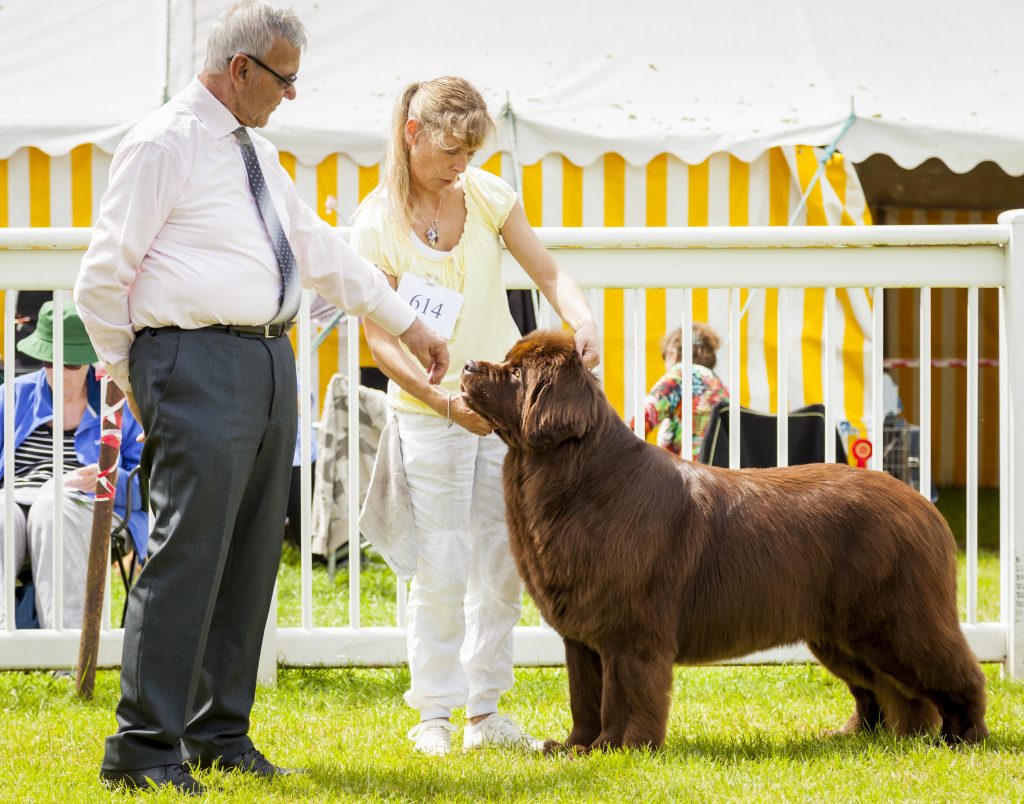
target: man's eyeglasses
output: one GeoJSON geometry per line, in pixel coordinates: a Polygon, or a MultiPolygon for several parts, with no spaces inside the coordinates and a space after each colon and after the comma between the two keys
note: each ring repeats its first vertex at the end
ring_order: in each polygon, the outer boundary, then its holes
{"type": "MultiPolygon", "coordinates": [[[[79,370],[85,367],[88,364],[65,364],[64,367],[69,370],[79,370]]],[[[51,361],[41,361],[44,368],[52,369],[54,365],[51,361]]]]}
{"type": "Polygon", "coordinates": [[[246,53],[240,53],[244,56],[252,61],[275,77],[282,85],[282,88],[286,90],[295,86],[298,76],[294,75],[289,78],[284,77],[255,57],[246,53]]]}

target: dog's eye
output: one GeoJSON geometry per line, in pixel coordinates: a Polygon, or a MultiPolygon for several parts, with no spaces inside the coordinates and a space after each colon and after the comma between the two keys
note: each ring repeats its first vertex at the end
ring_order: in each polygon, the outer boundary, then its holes
{"type": "Polygon", "coordinates": [[[521,372],[519,368],[515,368],[517,369],[513,369],[512,374],[515,378],[519,379],[521,376],[521,372]]]}

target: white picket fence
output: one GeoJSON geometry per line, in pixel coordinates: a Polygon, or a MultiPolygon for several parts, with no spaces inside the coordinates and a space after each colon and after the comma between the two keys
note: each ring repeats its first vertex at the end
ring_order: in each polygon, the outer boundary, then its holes
{"type": "MultiPolygon", "coordinates": [[[[631,398],[636,409],[643,397],[644,288],[669,288],[681,305],[682,320],[689,320],[690,289],[730,288],[730,350],[739,342],[740,288],[779,288],[782,300],[787,288],[825,288],[825,354],[834,354],[835,292],[837,288],[872,288],[872,343],[883,343],[883,288],[967,288],[967,616],[962,628],[980,660],[1002,663],[1008,677],[1024,677],[1024,519],[1015,517],[1015,500],[1024,500],[1024,456],[1024,443],[1015,439],[1015,421],[1024,415],[1024,361],[1007,359],[1007,355],[1024,355],[1024,210],[1002,214],[998,224],[966,226],[763,228],[608,228],[542,229],[537,231],[560,265],[593,295],[603,288],[626,288],[627,321],[632,323],[631,398]],[[978,288],[999,288],[999,337],[1000,461],[1000,619],[995,622],[978,622],[978,288]]],[[[275,613],[267,623],[260,676],[272,681],[278,665],[305,666],[389,665],[405,662],[405,635],[401,627],[361,627],[358,547],[352,549],[348,626],[315,627],[309,518],[301,526],[301,626],[278,627],[275,613]]],[[[0,288],[11,290],[55,289],[56,304],[71,304],[69,292],[90,233],[87,229],[0,229],[0,288]]],[[[6,629],[0,629],[0,668],[67,668],[76,661],[79,635],[76,629],[18,631],[13,628],[13,571],[9,542],[4,545],[6,629]]],[[[299,333],[303,495],[308,493],[312,378],[307,297],[302,304],[299,333]]],[[[515,662],[520,665],[561,663],[564,659],[560,638],[546,626],[520,627],[515,630],[515,662]]],[[[930,490],[931,399],[930,372],[921,372],[921,487],[930,490]]],[[[872,406],[869,439],[882,444],[882,349],[875,348],[870,375],[872,406]]],[[[123,631],[111,627],[109,613],[100,639],[100,666],[119,665],[123,631]]],[[[920,362],[926,366],[931,357],[931,293],[920,293],[920,362]]],[[[6,394],[13,378],[13,293],[7,296],[4,345],[6,394]]],[[[797,645],[747,657],[746,662],[806,661],[812,658],[803,646],[797,645]]],[[[834,432],[834,379],[840,366],[825,362],[826,433],[834,432]]],[[[347,375],[358,376],[357,321],[348,319],[347,375]]],[[[508,287],[531,287],[525,274],[506,253],[503,269],[508,287]]],[[[349,489],[358,489],[358,439],[349,439],[349,489]]],[[[736,399],[740,383],[738,355],[730,355],[727,385],[736,399]]],[[[356,495],[349,495],[350,545],[358,545],[356,495]]],[[[395,623],[404,622],[404,585],[398,584],[395,623]]],[[[352,397],[349,406],[349,431],[358,429],[358,404],[352,397]]],[[[778,315],[779,343],[786,343],[787,316],[778,315]]],[[[786,349],[779,349],[778,377],[786,377],[786,349]]],[[[779,426],[779,457],[784,462],[786,430],[779,426]]],[[[738,433],[738,406],[732,406],[730,432],[738,433]]],[[[739,442],[730,438],[730,460],[738,462],[739,442]]],[[[869,468],[881,469],[881,449],[876,449],[869,468]]],[[[55,549],[55,578],[60,578],[61,549],[55,549]]],[[[785,388],[779,388],[779,409],[787,409],[785,388]]],[[[827,457],[833,457],[834,440],[826,437],[827,457]]],[[[11,421],[6,421],[4,439],[11,443],[11,421]]]]}

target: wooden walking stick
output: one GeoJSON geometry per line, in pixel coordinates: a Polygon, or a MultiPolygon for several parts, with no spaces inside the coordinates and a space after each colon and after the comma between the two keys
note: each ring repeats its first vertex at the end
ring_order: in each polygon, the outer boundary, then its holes
{"type": "Polygon", "coordinates": [[[110,562],[110,536],[117,477],[117,466],[121,443],[123,408],[126,399],[120,388],[108,377],[104,377],[105,394],[101,411],[102,425],[93,521],[91,534],[78,661],[76,671],[76,686],[80,697],[91,699],[94,687],[107,568],[110,562]]]}

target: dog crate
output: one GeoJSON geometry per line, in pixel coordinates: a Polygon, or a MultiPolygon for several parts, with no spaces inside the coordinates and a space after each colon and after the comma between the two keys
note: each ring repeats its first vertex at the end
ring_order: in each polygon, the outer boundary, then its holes
{"type": "Polygon", "coordinates": [[[883,470],[911,486],[916,490],[920,491],[920,428],[899,416],[890,416],[885,419],[883,427],[883,470]]]}

